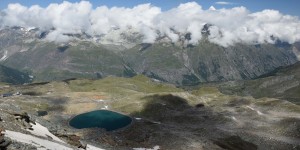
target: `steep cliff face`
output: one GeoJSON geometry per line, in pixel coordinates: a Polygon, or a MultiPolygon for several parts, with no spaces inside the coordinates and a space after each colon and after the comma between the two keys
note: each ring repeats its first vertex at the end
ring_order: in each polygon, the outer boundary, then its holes
{"type": "Polygon", "coordinates": [[[235,46],[223,47],[203,39],[198,45],[187,45],[184,41],[176,43],[172,43],[166,40],[160,40],[153,44],[141,44],[137,43],[132,48],[121,45],[104,44],[91,41],[83,36],[78,39],[68,43],[60,44],[43,40],[43,36],[44,32],[41,33],[37,30],[26,30],[22,28],[16,28],[1,30],[0,35],[0,64],[16,69],[28,72],[35,76],[34,80],[39,81],[60,80],[68,78],[99,78],[111,75],[130,77],[139,74],[144,74],[152,78],[180,85],[192,85],[201,82],[222,81],[248,79],[255,78],[261,75],[269,72],[281,66],[291,65],[297,61],[297,51],[299,46],[282,43],[278,44],[262,44],[258,45],[236,44],[235,46]]]}

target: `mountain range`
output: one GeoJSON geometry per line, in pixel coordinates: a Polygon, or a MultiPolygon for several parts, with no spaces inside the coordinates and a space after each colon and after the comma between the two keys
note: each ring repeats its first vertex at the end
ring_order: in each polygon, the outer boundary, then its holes
{"type": "Polygon", "coordinates": [[[56,149],[73,150],[201,150],[300,150],[300,17],[283,13],[284,8],[293,8],[283,3],[281,11],[272,9],[279,4],[271,5],[267,3],[262,6],[255,2],[245,3],[221,2],[207,2],[207,4],[216,4],[207,9],[196,2],[183,3],[176,7],[166,10],[150,3],[127,7],[127,2],[110,5],[96,6],[96,2],[86,1],[65,1],[61,3],[43,2],[10,3],[5,9],[0,10],[0,150],[31,150],[35,149],[48,150],[56,149]],[[267,9],[253,12],[254,7],[246,8],[251,4],[267,9]]]}
{"type": "MultiPolygon", "coordinates": [[[[289,44],[278,40],[273,44],[254,44],[238,43],[232,46],[225,47],[209,42],[205,37],[195,45],[188,44],[189,34],[182,34],[182,39],[178,42],[171,42],[168,37],[161,37],[154,43],[142,43],[137,34],[129,33],[120,34],[123,42],[119,43],[109,43],[107,39],[92,37],[86,34],[65,34],[76,39],[63,43],[50,42],[44,39],[50,31],[42,31],[37,28],[28,29],[20,27],[6,27],[0,31],[0,64],[20,71],[25,72],[34,77],[32,82],[38,82],[56,80],[62,80],[70,78],[101,78],[109,76],[130,77],[134,76],[138,74],[143,74],[154,79],[178,85],[193,85],[204,82],[210,82],[252,79],[268,73],[279,67],[291,65],[298,61],[299,57],[299,43],[289,44]]],[[[208,26],[202,29],[202,36],[209,34],[208,26]]],[[[115,32],[119,32],[116,28],[115,32]]]]}
{"type": "MultiPolygon", "coordinates": [[[[255,44],[239,43],[225,47],[211,42],[205,37],[196,44],[189,44],[189,34],[184,34],[179,42],[172,42],[166,37],[161,37],[154,43],[142,43],[138,35],[122,34],[122,43],[115,43],[100,37],[92,37],[86,34],[68,34],[73,40],[61,43],[51,42],[45,39],[50,31],[41,31],[37,28],[29,29],[19,27],[7,28],[0,30],[0,83],[0,92],[2,96],[0,100],[0,148],[17,149],[21,147],[25,150],[40,148],[45,149],[51,149],[55,147],[59,149],[111,149],[116,150],[139,149],[177,149],[206,150],[217,149],[239,150],[274,149],[278,150],[293,149],[299,149],[300,77],[300,43],[289,44],[276,39],[273,43],[255,44]],[[92,110],[110,110],[122,113],[132,119],[131,124],[123,128],[111,132],[101,128],[74,129],[68,122],[75,116],[92,110]]],[[[210,33],[204,29],[202,33],[204,37],[210,33]]]]}

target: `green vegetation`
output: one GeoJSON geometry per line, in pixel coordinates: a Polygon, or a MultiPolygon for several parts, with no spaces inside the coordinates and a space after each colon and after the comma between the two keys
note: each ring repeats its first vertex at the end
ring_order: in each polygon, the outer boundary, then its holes
{"type": "Polygon", "coordinates": [[[295,64],[285,68],[280,68],[270,74],[266,75],[268,77],[264,77],[253,80],[238,81],[232,82],[218,83],[214,85],[219,88],[223,93],[228,94],[236,94],[245,96],[246,95],[250,95],[256,98],[261,98],[266,97],[277,98],[287,100],[296,104],[300,104],[300,64],[299,62],[295,64]]]}
{"type": "Polygon", "coordinates": [[[59,81],[72,78],[96,78],[96,75],[88,74],[77,73],[71,72],[67,70],[59,70],[52,68],[48,67],[48,68],[42,71],[43,72],[38,72],[34,73],[34,75],[36,78],[34,80],[35,83],[47,81],[59,81]]]}
{"type": "Polygon", "coordinates": [[[182,90],[177,88],[172,85],[160,83],[156,83],[152,81],[148,78],[142,75],[138,75],[132,78],[111,77],[107,77],[101,80],[86,80],[88,79],[77,80],[71,81],[69,85],[71,90],[76,91],[102,91],[109,92],[117,94],[117,93],[122,94],[122,90],[126,92],[131,91],[130,93],[139,92],[147,93],[164,92],[175,92],[184,91],[182,90]]]}
{"type": "Polygon", "coordinates": [[[21,84],[30,82],[30,78],[29,78],[28,74],[24,73],[14,69],[0,65],[0,82],[3,82],[13,84],[21,84]]]}
{"type": "Polygon", "coordinates": [[[220,94],[219,90],[215,87],[202,87],[197,90],[193,90],[191,93],[197,96],[205,95],[210,94],[220,94]]]}

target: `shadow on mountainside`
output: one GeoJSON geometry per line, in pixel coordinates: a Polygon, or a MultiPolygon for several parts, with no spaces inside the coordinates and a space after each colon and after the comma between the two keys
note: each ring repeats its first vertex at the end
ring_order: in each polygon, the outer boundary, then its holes
{"type": "Polygon", "coordinates": [[[97,140],[101,142],[109,145],[116,149],[139,147],[153,148],[154,146],[159,145],[161,149],[222,149],[221,147],[234,150],[241,148],[245,150],[253,150],[257,148],[254,144],[247,142],[240,138],[230,138],[231,136],[216,127],[227,119],[222,116],[222,114],[214,113],[210,108],[203,105],[192,106],[188,104],[187,100],[181,97],[168,94],[166,95],[152,95],[143,97],[142,100],[147,101],[142,111],[131,113],[132,118],[142,118],[140,119],[134,119],[132,125],[124,129],[113,132],[104,132],[97,140]]]}

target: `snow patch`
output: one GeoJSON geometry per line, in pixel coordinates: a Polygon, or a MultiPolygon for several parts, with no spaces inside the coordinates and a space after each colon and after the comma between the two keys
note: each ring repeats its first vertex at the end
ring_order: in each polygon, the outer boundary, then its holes
{"type": "Polygon", "coordinates": [[[20,50],[21,53],[24,52],[28,51],[30,49],[28,48],[24,48],[20,50]]]}
{"type": "Polygon", "coordinates": [[[65,142],[61,140],[50,132],[49,131],[47,128],[38,123],[35,124],[37,125],[35,125],[31,123],[33,130],[26,129],[28,130],[26,131],[28,131],[32,134],[37,136],[46,137],[46,138],[49,137],[54,140],[58,142],[65,143],[65,142]]]}
{"type": "MultiPolygon", "coordinates": [[[[56,141],[51,141],[37,137],[31,135],[25,134],[18,132],[11,131],[9,130],[4,131],[6,132],[1,132],[5,134],[5,136],[13,140],[23,143],[29,144],[37,147],[38,150],[74,150],[74,148],[70,148],[72,147],[64,143],[56,143],[56,141]]],[[[86,150],[104,150],[104,149],[96,147],[92,145],[87,144],[86,150]]],[[[38,128],[42,129],[42,132],[46,132],[43,127],[44,126],[38,125],[35,128],[39,127],[38,128]]],[[[81,150],[83,149],[78,149],[81,150]]]]}
{"type": "Polygon", "coordinates": [[[88,144],[86,148],[86,150],[105,150],[88,144]]]}
{"type": "Polygon", "coordinates": [[[8,57],[8,51],[5,51],[4,55],[3,55],[1,59],[0,57],[0,61],[5,61],[8,57]]]}
{"type": "Polygon", "coordinates": [[[231,115],[231,119],[235,121],[237,121],[236,117],[232,116],[231,115]]]}
{"type": "Polygon", "coordinates": [[[107,111],[108,107],[106,104],[103,108],[100,109],[106,109],[107,111]]]}
{"type": "Polygon", "coordinates": [[[254,109],[253,107],[247,106],[246,107],[254,111],[257,111],[255,112],[259,115],[263,115],[263,113],[258,110],[254,109]]]}
{"type": "Polygon", "coordinates": [[[259,110],[255,111],[259,114],[257,115],[262,115],[264,114],[259,111],[259,110]]]}
{"type": "Polygon", "coordinates": [[[153,78],[151,79],[155,82],[162,82],[160,80],[153,78]]]}
{"type": "Polygon", "coordinates": [[[100,99],[94,101],[100,102],[104,102],[106,100],[100,99]]]}
{"type": "Polygon", "coordinates": [[[3,132],[5,135],[6,136],[13,140],[23,143],[29,144],[37,147],[38,150],[50,150],[48,149],[55,150],[73,150],[73,148],[67,146],[62,144],[47,140],[32,136],[32,135],[25,134],[18,132],[11,131],[9,130],[5,130],[7,131],[3,132]]]}
{"type": "Polygon", "coordinates": [[[158,146],[154,146],[153,148],[133,148],[133,150],[159,150],[160,148],[160,146],[156,145],[158,146]]]}
{"type": "Polygon", "coordinates": [[[142,118],[134,118],[137,120],[142,120],[142,118]]]}

